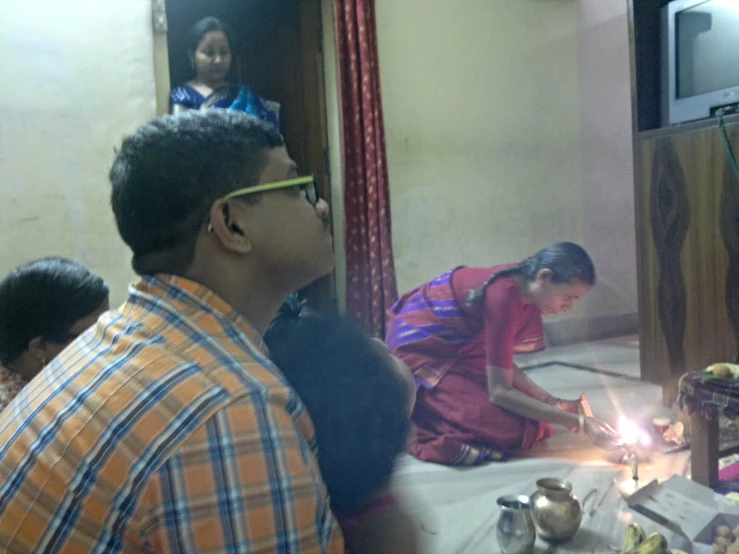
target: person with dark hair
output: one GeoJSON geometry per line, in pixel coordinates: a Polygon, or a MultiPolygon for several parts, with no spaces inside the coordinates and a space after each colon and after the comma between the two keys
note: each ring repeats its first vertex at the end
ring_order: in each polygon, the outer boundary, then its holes
{"type": "Polygon", "coordinates": [[[109,289],[103,279],[78,263],[58,257],[48,257],[28,263],[15,269],[0,282],[0,370],[0,410],[4,409],[28,382],[34,377],[70,343],[95,323],[101,314],[109,309],[109,289]]]}
{"type": "Polygon", "coordinates": [[[319,454],[319,465],[328,490],[332,508],[342,526],[347,552],[354,554],[389,554],[412,553],[417,550],[413,523],[387,491],[397,457],[406,450],[415,388],[406,365],[391,355],[383,343],[372,339],[350,320],[341,316],[321,317],[306,312],[297,301],[285,304],[265,336],[271,357],[304,402],[314,423],[319,454]]]}
{"type": "Polygon", "coordinates": [[[188,56],[195,74],[192,80],[172,90],[170,94],[170,109],[173,114],[189,109],[226,108],[244,112],[254,116],[279,129],[280,125],[280,104],[263,98],[249,87],[228,82],[228,75],[231,67],[233,38],[229,29],[223,22],[214,17],[206,17],[195,23],[191,31],[188,56]]]}
{"type": "Polygon", "coordinates": [[[343,552],[343,538],[330,509],[316,460],[313,424],[300,398],[269,358],[261,337],[287,296],[334,269],[332,239],[328,229],[329,206],[318,195],[314,177],[300,177],[277,129],[240,112],[209,109],[162,117],[147,124],[123,141],[110,171],[112,206],[119,232],[133,252],[133,266],[142,278],[130,287],[127,302],[102,317],[94,328],[42,371],[44,386],[25,388],[16,399],[12,417],[0,413],[0,544],[15,551],[104,552],[237,552],[330,554],[343,552]]]}
{"type": "Polygon", "coordinates": [[[596,280],[594,265],[585,250],[573,243],[562,242],[550,245],[519,264],[482,268],[458,267],[401,297],[390,311],[386,341],[390,350],[410,367],[419,386],[413,419],[417,427],[417,439],[411,452],[421,460],[454,465],[472,465],[491,460],[501,460],[514,453],[527,450],[553,433],[548,423],[560,424],[575,431],[585,432],[596,444],[607,445],[615,439],[615,432],[605,423],[585,415],[580,402],[558,399],[543,390],[514,365],[514,353],[532,353],[544,347],[542,316],[570,311],[575,302],[585,296],[596,280]]]}

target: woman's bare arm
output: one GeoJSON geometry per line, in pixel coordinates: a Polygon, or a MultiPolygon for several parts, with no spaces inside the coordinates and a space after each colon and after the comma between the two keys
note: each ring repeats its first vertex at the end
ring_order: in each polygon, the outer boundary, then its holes
{"type": "Polygon", "coordinates": [[[513,371],[513,382],[515,386],[533,398],[551,406],[557,405],[556,404],[557,399],[538,385],[526,375],[523,371],[516,367],[513,371]]]}
{"type": "Polygon", "coordinates": [[[505,369],[492,366],[488,366],[488,386],[491,402],[500,407],[520,416],[539,421],[562,425],[571,429],[579,428],[580,420],[578,415],[563,411],[545,402],[546,398],[552,397],[517,369],[505,369]],[[514,388],[514,383],[528,392],[531,385],[537,397],[530,396],[514,388]]]}

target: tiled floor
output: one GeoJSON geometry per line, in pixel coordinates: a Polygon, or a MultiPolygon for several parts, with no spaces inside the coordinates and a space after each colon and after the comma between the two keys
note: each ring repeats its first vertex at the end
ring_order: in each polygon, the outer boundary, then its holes
{"type": "MultiPolygon", "coordinates": [[[[606,544],[620,544],[625,526],[632,520],[639,520],[649,532],[659,529],[656,525],[628,509],[611,483],[628,477],[625,468],[608,463],[604,452],[592,447],[584,437],[559,429],[556,436],[524,458],[473,468],[451,468],[421,462],[409,456],[404,458],[399,465],[394,487],[399,497],[418,520],[418,531],[426,552],[444,554],[485,554],[499,552],[495,534],[497,516],[496,499],[503,494],[529,494],[534,491],[536,479],[547,476],[564,476],[573,482],[576,494],[582,499],[592,492],[581,531],[573,541],[558,547],[559,552],[607,552],[606,544]]],[[[586,393],[596,416],[613,421],[622,413],[648,427],[652,417],[666,413],[660,402],[660,388],[655,385],[639,382],[638,343],[634,336],[554,349],[516,359],[520,367],[527,368],[532,379],[556,396],[575,398],[582,392],[586,393]]],[[[656,451],[653,460],[640,468],[643,484],[653,478],[685,473],[688,453],[663,455],[661,449],[656,451]]],[[[671,548],[685,548],[677,538],[671,544],[671,548]]]]}
{"type": "Polygon", "coordinates": [[[541,352],[517,357],[518,366],[524,368],[554,361],[606,371],[636,378],[640,377],[639,362],[639,345],[637,336],[630,336],[608,339],[600,341],[546,349],[541,352]]]}

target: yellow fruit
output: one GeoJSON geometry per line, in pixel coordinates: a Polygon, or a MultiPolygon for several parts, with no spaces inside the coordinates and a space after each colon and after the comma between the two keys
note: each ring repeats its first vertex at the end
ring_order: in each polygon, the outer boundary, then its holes
{"type": "Polygon", "coordinates": [[[629,551],[629,554],[663,554],[667,552],[668,548],[667,542],[664,536],[658,533],[653,533],[633,549],[629,551]]]}
{"type": "Polygon", "coordinates": [[[716,529],[716,536],[719,537],[732,537],[732,533],[731,529],[727,526],[721,526],[716,529]]]}
{"type": "Polygon", "coordinates": [[[711,373],[717,378],[730,379],[734,377],[735,371],[735,366],[731,364],[723,363],[717,363],[712,365],[706,370],[711,373]]]}
{"type": "Polygon", "coordinates": [[[634,522],[629,525],[626,529],[625,535],[621,550],[621,554],[626,554],[634,549],[646,539],[646,534],[643,528],[639,524],[634,522]]]}

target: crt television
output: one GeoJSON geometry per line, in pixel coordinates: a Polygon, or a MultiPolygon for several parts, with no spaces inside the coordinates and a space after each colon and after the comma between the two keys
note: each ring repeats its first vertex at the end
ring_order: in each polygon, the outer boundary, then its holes
{"type": "Polygon", "coordinates": [[[739,100],[739,0],[674,0],[662,8],[662,49],[661,112],[663,125],[670,125],[714,116],[717,109],[737,104],[739,100]]]}

